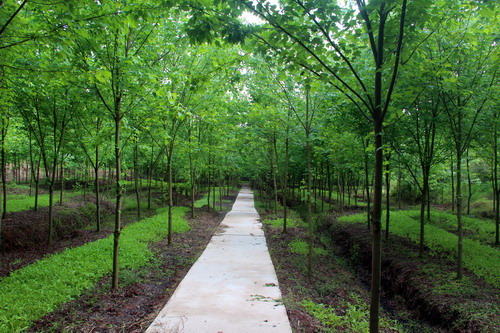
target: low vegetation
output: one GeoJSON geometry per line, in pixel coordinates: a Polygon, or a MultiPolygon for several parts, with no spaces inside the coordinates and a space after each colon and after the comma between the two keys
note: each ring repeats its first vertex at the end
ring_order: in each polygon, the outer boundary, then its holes
{"type": "MultiPolygon", "coordinates": [[[[52,311],[62,304],[77,297],[84,291],[92,286],[105,275],[111,273],[112,236],[50,256],[33,264],[15,271],[9,276],[0,279],[0,332],[16,332],[27,328],[35,320],[52,311]]],[[[134,269],[148,264],[152,256],[151,252],[148,248],[148,244],[159,240],[165,237],[167,233],[166,222],[167,214],[164,208],[159,210],[157,215],[144,219],[125,228],[122,232],[122,245],[120,249],[120,262],[122,269],[134,269]]],[[[189,208],[183,207],[174,207],[173,232],[183,232],[189,230],[189,225],[184,217],[189,208]]]]}

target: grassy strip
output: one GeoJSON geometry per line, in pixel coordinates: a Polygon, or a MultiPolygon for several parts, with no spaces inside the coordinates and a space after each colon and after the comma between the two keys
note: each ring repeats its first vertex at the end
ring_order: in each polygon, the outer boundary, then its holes
{"type": "MultiPolygon", "coordinates": [[[[7,277],[0,279],[0,332],[17,332],[28,328],[33,321],[40,318],[54,310],[59,306],[79,296],[82,292],[91,287],[103,277],[111,272],[112,266],[112,252],[113,236],[109,237],[50,256],[33,264],[17,270],[7,277]]],[[[152,253],[148,248],[148,243],[161,240],[167,235],[167,214],[166,209],[160,209],[158,215],[144,219],[123,229],[121,237],[120,256],[120,268],[125,269],[134,269],[146,265],[152,257],[152,253]]],[[[189,226],[184,216],[189,209],[185,207],[174,207],[173,228],[174,232],[183,232],[189,230],[189,226]]]]}
{"type": "MultiPolygon", "coordinates": [[[[196,201],[195,202],[195,206],[196,208],[200,208],[206,205],[208,205],[208,193],[207,193],[200,199],[196,201]]],[[[215,194],[215,196],[216,208],[219,207],[220,198],[219,189],[220,188],[216,187],[215,194]]],[[[213,188],[211,188],[210,200],[210,204],[212,208],[213,206],[214,199],[213,192],[213,188]]],[[[222,200],[223,203],[229,203],[233,201],[227,200],[222,200]]],[[[224,188],[223,190],[223,194],[225,192],[224,188]]]]}
{"type": "MultiPolygon", "coordinates": [[[[494,241],[495,229],[495,225],[493,220],[475,218],[463,216],[463,225],[464,231],[469,232],[466,236],[466,238],[477,240],[484,244],[492,243],[494,241]]],[[[456,215],[446,212],[435,210],[431,210],[431,224],[449,231],[455,231],[457,228],[457,219],[456,215]]],[[[400,212],[418,221],[420,218],[420,210],[409,210],[400,212]]]]}
{"type": "MultiPolygon", "coordinates": [[[[500,251],[489,246],[483,245],[477,241],[465,238],[463,241],[463,262],[464,266],[478,276],[484,278],[487,282],[496,287],[500,287],[500,261],[498,260],[500,251]]],[[[455,260],[457,251],[457,236],[433,225],[426,225],[425,234],[426,246],[433,251],[447,253],[451,260],[455,260]]],[[[409,239],[415,243],[419,244],[420,227],[420,223],[403,212],[391,212],[391,231],[395,234],[409,239]]],[[[354,223],[366,223],[366,215],[363,213],[339,217],[338,221],[354,223]]]]}
{"type": "MultiPolygon", "coordinates": [[[[7,195],[7,212],[16,212],[29,210],[34,208],[34,196],[31,196],[23,194],[13,194],[11,195],[7,195]]],[[[45,207],[49,206],[49,194],[40,194],[38,197],[38,207],[45,207]]],[[[67,199],[82,194],[82,191],[77,191],[73,192],[65,192],[64,198],[67,199]]],[[[54,193],[54,203],[59,203],[59,194],[54,193]]]]}

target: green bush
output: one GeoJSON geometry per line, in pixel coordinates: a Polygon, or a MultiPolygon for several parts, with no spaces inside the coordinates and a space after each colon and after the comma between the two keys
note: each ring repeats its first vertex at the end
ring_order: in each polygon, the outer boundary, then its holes
{"type": "MultiPolygon", "coordinates": [[[[0,332],[19,332],[30,326],[33,321],[42,317],[59,306],[77,297],[84,291],[92,287],[100,279],[112,271],[112,258],[113,236],[92,242],[76,248],[69,249],[61,253],[49,256],[33,264],[15,271],[9,276],[0,279],[0,332]]],[[[160,209],[158,215],[142,220],[123,229],[120,244],[120,268],[125,269],[136,269],[149,263],[154,255],[148,248],[149,243],[161,240],[167,235],[167,216],[166,209],[160,209]]],[[[178,233],[189,230],[189,226],[184,216],[189,209],[185,207],[174,207],[173,230],[178,233]]]]}
{"type": "MultiPolygon", "coordinates": [[[[496,287],[500,287],[500,260],[498,260],[500,251],[487,245],[483,245],[479,242],[475,240],[463,238],[463,262],[464,266],[478,276],[483,278],[489,283],[496,287]]],[[[425,245],[433,251],[446,253],[452,261],[456,259],[458,237],[453,234],[433,225],[426,225],[425,230],[425,245]]],[[[391,224],[390,229],[392,233],[409,239],[415,243],[419,244],[420,226],[420,222],[409,216],[412,212],[397,211],[391,212],[391,224]]],[[[339,217],[338,221],[342,222],[357,223],[365,223],[366,215],[364,213],[339,217]]]]}

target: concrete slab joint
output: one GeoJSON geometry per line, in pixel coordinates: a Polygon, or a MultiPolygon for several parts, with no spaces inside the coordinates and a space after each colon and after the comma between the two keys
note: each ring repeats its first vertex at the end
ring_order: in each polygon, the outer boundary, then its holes
{"type": "Polygon", "coordinates": [[[181,282],[170,299],[146,332],[193,333],[254,333],[292,333],[285,307],[281,300],[281,294],[274,267],[271,260],[258,214],[254,207],[253,192],[247,187],[243,187],[230,211],[221,223],[220,232],[212,237],[206,249],[181,282]]]}

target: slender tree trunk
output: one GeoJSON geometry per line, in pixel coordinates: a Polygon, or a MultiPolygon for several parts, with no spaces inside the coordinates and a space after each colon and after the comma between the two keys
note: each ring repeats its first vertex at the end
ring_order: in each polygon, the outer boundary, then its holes
{"type": "Polygon", "coordinates": [[[191,218],[194,218],[195,206],[195,182],[194,171],[191,146],[192,139],[191,138],[191,126],[190,124],[188,132],[189,148],[189,155],[188,153],[189,161],[189,172],[190,180],[191,200],[191,218]]]}
{"type": "Polygon", "coordinates": [[[172,218],[173,199],[172,180],[172,170],[173,144],[171,144],[170,147],[167,158],[168,167],[168,195],[169,199],[168,206],[168,239],[167,244],[168,246],[172,245],[172,232],[173,234],[172,223],[173,223],[172,218]]]}
{"type": "Polygon", "coordinates": [[[398,169],[398,178],[397,189],[397,193],[398,209],[400,210],[402,209],[401,196],[401,182],[402,176],[401,165],[399,162],[398,169]]]}
{"type": "Polygon", "coordinates": [[[65,179],[64,171],[65,173],[64,162],[64,154],[61,154],[61,158],[60,173],[60,181],[61,187],[60,192],[59,205],[62,205],[63,201],[64,190],[65,184],[64,177],[65,179]]]}
{"type": "Polygon", "coordinates": [[[212,192],[212,196],[213,200],[212,201],[213,205],[213,209],[216,210],[216,187],[218,187],[214,185],[216,185],[216,180],[215,169],[212,174],[213,180],[212,192]]]}
{"type": "Polygon", "coordinates": [[[113,261],[112,284],[112,290],[116,290],[118,287],[119,265],[119,241],[121,233],[121,209],[122,191],[122,187],[120,183],[121,179],[121,163],[120,140],[121,121],[120,106],[120,97],[115,102],[115,154],[116,180],[115,184],[116,188],[115,221],[113,251],[113,261]]]}
{"type": "Polygon", "coordinates": [[[390,163],[389,165],[390,158],[390,154],[387,154],[387,160],[385,177],[386,193],[386,221],[385,240],[387,241],[389,238],[390,213],[390,163]]]}
{"type": "Polygon", "coordinates": [[[141,216],[141,201],[140,194],[138,168],[138,142],[136,142],[134,148],[134,178],[135,190],[137,206],[137,217],[140,218],[141,216]]]}
{"type": "Polygon", "coordinates": [[[495,233],[495,245],[499,245],[500,241],[500,191],[498,179],[498,141],[497,118],[498,118],[497,114],[498,110],[494,112],[494,127],[493,150],[494,157],[493,166],[493,176],[495,207],[494,205],[495,217],[495,226],[496,224],[495,233]]]}
{"type": "Polygon", "coordinates": [[[208,187],[207,204],[207,211],[210,211],[210,206],[211,188],[211,158],[210,151],[209,149],[208,160],[208,187]]]}
{"type": "Polygon", "coordinates": [[[332,208],[332,192],[333,188],[331,178],[330,164],[327,161],[327,178],[328,196],[328,204],[329,202],[328,209],[331,210],[332,208]]]}
{"type": "Polygon", "coordinates": [[[454,212],[455,208],[455,188],[454,171],[453,157],[452,155],[450,163],[451,169],[451,182],[452,200],[452,212],[454,212]]]}
{"type": "Polygon", "coordinates": [[[461,281],[463,274],[463,264],[462,260],[463,250],[463,236],[462,213],[462,200],[461,177],[461,173],[462,145],[462,114],[460,109],[457,117],[456,150],[456,195],[457,223],[458,240],[457,255],[457,279],[461,281]]]}
{"type": "Polygon", "coordinates": [[[222,212],[223,207],[222,206],[223,188],[223,180],[222,176],[221,178],[220,169],[218,173],[219,177],[219,207],[222,212]]]}
{"type": "Polygon", "coordinates": [[[368,158],[368,154],[366,153],[366,149],[368,146],[368,139],[366,142],[363,140],[364,147],[365,153],[364,152],[365,176],[365,187],[367,202],[367,224],[369,229],[371,225],[371,207],[370,188],[369,173],[368,158]]]}
{"type": "Polygon", "coordinates": [[[6,172],[5,141],[7,133],[7,128],[8,124],[6,119],[2,119],[1,142],[1,160],[2,186],[3,198],[2,205],[2,215],[0,221],[0,247],[1,245],[1,228],[2,220],[5,219],[7,211],[7,199],[6,176],[6,172]]]}
{"type": "MultiPolygon", "coordinates": [[[[381,223],[382,205],[383,147],[382,138],[383,120],[375,118],[379,112],[375,112],[374,122],[375,144],[375,157],[374,180],[374,189],[373,208],[371,225],[372,227],[372,268],[371,291],[370,318],[370,332],[378,332],[379,322],[380,293],[381,273],[381,259],[382,255],[381,246],[381,223]]],[[[378,101],[376,105],[380,105],[378,101]]]]}
{"type": "Polygon", "coordinates": [[[37,162],[36,170],[35,183],[35,190],[34,211],[36,212],[38,209],[38,203],[39,189],[40,171],[40,158],[37,162]]]}
{"type": "Polygon", "coordinates": [[[469,162],[470,162],[469,155],[469,149],[467,149],[466,154],[466,167],[468,184],[468,188],[467,207],[467,215],[470,215],[470,207],[472,195],[472,188],[470,171],[470,167],[469,162]]]}
{"type": "Polygon", "coordinates": [[[283,215],[284,220],[283,227],[283,233],[287,233],[287,216],[288,210],[287,206],[288,186],[289,161],[289,128],[287,125],[287,133],[285,141],[285,167],[283,179],[283,194],[282,192],[283,200],[283,215]]]}
{"type": "Polygon", "coordinates": [[[305,125],[306,135],[306,143],[307,165],[307,220],[309,232],[308,259],[308,276],[311,277],[313,273],[313,252],[314,232],[314,228],[312,220],[312,204],[311,200],[312,182],[311,157],[310,132],[311,122],[310,124],[309,105],[309,90],[306,90],[306,121],[305,125]]]}
{"type": "Polygon", "coordinates": [[[100,146],[96,145],[95,150],[95,164],[94,168],[95,178],[95,184],[96,206],[96,231],[100,233],[101,227],[101,218],[100,209],[101,211],[100,202],[99,180],[99,147],[100,146]]]}
{"type": "Polygon", "coordinates": [[[272,177],[273,183],[273,189],[274,213],[275,217],[277,217],[278,209],[278,199],[276,173],[273,155],[272,150],[270,153],[270,164],[272,177]]]}
{"type": "Polygon", "coordinates": [[[422,259],[424,253],[425,247],[425,208],[427,200],[426,199],[427,192],[428,186],[428,177],[423,176],[423,185],[421,189],[421,196],[420,217],[420,232],[419,251],[419,255],[422,259]]]}
{"type": "Polygon", "coordinates": [[[4,118],[2,118],[1,141],[1,170],[3,199],[2,210],[2,214],[0,220],[0,251],[1,253],[3,244],[2,231],[2,225],[6,215],[7,209],[7,200],[6,177],[6,170],[5,147],[5,140],[7,133],[7,120],[4,118]]]}

